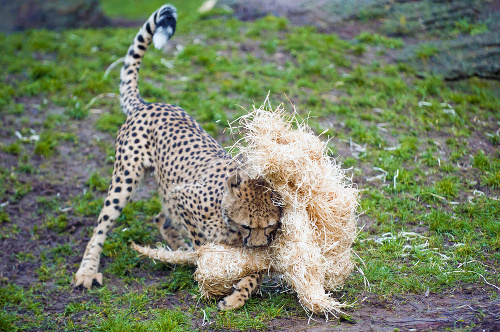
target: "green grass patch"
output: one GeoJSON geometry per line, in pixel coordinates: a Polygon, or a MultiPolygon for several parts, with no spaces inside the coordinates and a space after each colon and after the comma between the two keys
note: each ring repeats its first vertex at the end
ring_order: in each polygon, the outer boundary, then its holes
{"type": "Polygon", "coordinates": [[[376,46],[381,45],[388,48],[395,49],[404,47],[404,43],[401,39],[391,38],[381,35],[374,33],[362,32],[354,38],[360,42],[365,43],[376,46]]]}
{"type": "Polygon", "coordinates": [[[89,178],[86,183],[89,187],[92,190],[96,190],[102,192],[104,192],[108,190],[110,180],[106,178],[101,176],[98,172],[93,172],[89,178]]]}
{"type": "Polygon", "coordinates": [[[96,122],[96,128],[101,131],[112,134],[112,135],[116,135],[121,125],[125,122],[126,118],[125,114],[121,110],[117,112],[107,113],[102,114],[96,122]]]}
{"type": "Polygon", "coordinates": [[[67,141],[75,143],[79,142],[78,141],[77,136],[73,133],[69,133],[53,131],[45,131],[40,134],[40,140],[36,142],[34,149],[34,154],[43,156],[47,158],[53,155],[57,150],[57,148],[61,141],[67,141]]]}

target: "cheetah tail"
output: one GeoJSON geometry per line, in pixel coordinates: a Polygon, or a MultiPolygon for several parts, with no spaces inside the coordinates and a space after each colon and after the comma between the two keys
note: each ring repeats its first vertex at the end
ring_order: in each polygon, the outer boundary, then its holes
{"type": "Polygon", "coordinates": [[[156,48],[163,48],[169,39],[174,34],[177,20],[177,13],[175,8],[170,5],[164,5],[152,14],[140,29],[136,36],[125,57],[124,64],[121,70],[120,97],[120,101],[123,112],[128,116],[144,103],[139,94],[138,85],[138,73],[142,59],[149,45],[153,42],[156,48]]]}

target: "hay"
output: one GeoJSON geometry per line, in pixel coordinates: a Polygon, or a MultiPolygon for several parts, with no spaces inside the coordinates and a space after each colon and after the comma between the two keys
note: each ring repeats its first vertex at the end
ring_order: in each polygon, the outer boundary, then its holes
{"type": "Polygon", "coordinates": [[[197,266],[198,255],[196,251],[173,251],[164,247],[160,246],[155,249],[149,247],[145,247],[132,243],[131,248],[143,255],[156,260],[173,264],[192,265],[197,266]]]}
{"type": "MultiPolygon", "coordinates": [[[[252,178],[264,178],[270,187],[278,193],[281,198],[279,204],[283,206],[283,214],[280,227],[273,242],[266,248],[231,247],[218,244],[206,244],[197,250],[197,268],[195,276],[203,296],[222,296],[230,293],[233,285],[246,275],[257,272],[275,272],[283,274],[283,280],[295,290],[303,307],[315,313],[338,313],[344,305],[332,298],[325,292],[339,289],[354,267],[351,258],[351,247],[356,235],[356,213],[358,192],[347,180],[341,167],[327,155],[327,146],[310,129],[307,125],[286,113],[281,105],[274,111],[260,108],[239,119],[236,129],[243,137],[232,147],[244,157],[246,170],[252,178]]],[[[172,263],[172,252],[163,253],[151,252],[157,258],[172,263]]],[[[178,261],[192,262],[192,256],[173,258],[178,261]]],[[[179,257],[193,254],[185,252],[178,252],[179,257]]],[[[141,253],[148,255],[142,248],[141,253]]]]}
{"type": "Polygon", "coordinates": [[[268,270],[271,266],[271,256],[268,249],[256,248],[233,247],[221,244],[214,244],[208,243],[197,250],[199,255],[197,264],[198,266],[194,276],[199,285],[202,296],[207,297],[229,295],[234,285],[244,277],[252,273],[268,270]]]}

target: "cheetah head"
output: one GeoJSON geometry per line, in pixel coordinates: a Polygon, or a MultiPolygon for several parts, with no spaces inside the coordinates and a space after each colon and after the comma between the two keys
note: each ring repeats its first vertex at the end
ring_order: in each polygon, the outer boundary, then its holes
{"type": "Polygon", "coordinates": [[[251,179],[243,170],[236,170],[228,177],[222,199],[222,215],[225,222],[232,230],[240,233],[243,241],[243,245],[250,247],[258,247],[268,245],[272,239],[275,232],[279,225],[281,214],[281,208],[273,203],[274,194],[263,179],[251,179]]]}

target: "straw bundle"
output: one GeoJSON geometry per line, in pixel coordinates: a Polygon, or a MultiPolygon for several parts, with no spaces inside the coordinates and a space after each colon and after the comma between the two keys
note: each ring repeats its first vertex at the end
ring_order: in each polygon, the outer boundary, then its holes
{"type": "Polygon", "coordinates": [[[347,183],[344,172],[334,160],[328,157],[326,144],[313,134],[308,126],[297,121],[286,113],[281,106],[275,111],[268,111],[261,107],[240,120],[239,123],[245,145],[238,146],[239,151],[246,157],[253,177],[263,177],[273,189],[277,191],[283,199],[284,213],[279,233],[272,245],[273,269],[284,274],[284,280],[294,288],[298,295],[300,302],[308,309],[314,312],[325,312],[340,309],[340,304],[326,295],[325,290],[334,290],[340,286],[353,269],[351,258],[351,246],[356,234],[355,212],[357,205],[357,191],[347,183]]]}
{"type": "Polygon", "coordinates": [[[173,251],[161,246],[160,245],[157,249],[153,249],[149,247],[143,247],[132,242],[131,248],[143,255],[159,261],[166,262],[173,264],[193,265],[197,265],[198,256],[197,252],[193,251],[173,251]]]}
{"type": "MultiPolygon", "coordinates": [[[[344,172],[336,162],[327,155],[327,147],[306,125],[287,115],[281,106],[275,111],[267,110],[262,107],[241,118],[237,128],[244,138],[232,147],[245,157],[245,167],[252,178],[263,177],[280,196],[283,213],[280,227],[274,240],[267,248],[230,247],[218,244],[206,244],[196,251],[197,256],[195,277],[204,296],[219,296],[229,294],[233,285],[249,273],[272,271],[283,274],[283,280],[297,292],[300,303],[307,309],[315,313],[337,313],[343,305],[332,298],[324,290],[337,290],[353,269],[351,258],[351,246],[356,234],[356,223],[357,191],[346,180],[344,172]]],[[[173,263],[171,252],[161,254],[153,249],[135,248],[150,257],[173,263]]],[[[193,256],[174,259],[191,264],[193,256]]],[[[196,252],[178,252],[178,256],[191,255],[196,252]]]]}
{"type": "Polygon", "coordinates": [[[268,250],[256,248],[233,247],[221,244],[206,244],[197,250],[199,255],[197,263],[198,268],[195,273],[195,278],[197,281],[203,297],[222,296],[227,295],[231,293],[233,286],[243,278],[251,273],[268,270],[271,264],[271,258],[268,250]]]}

